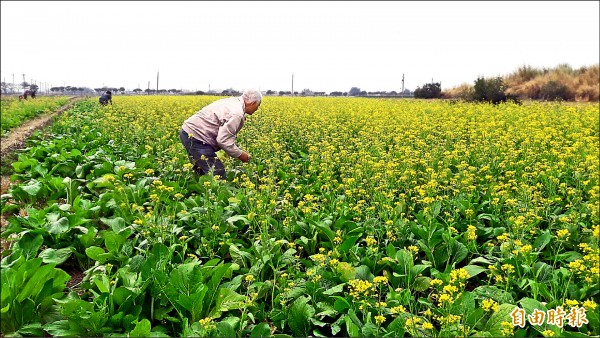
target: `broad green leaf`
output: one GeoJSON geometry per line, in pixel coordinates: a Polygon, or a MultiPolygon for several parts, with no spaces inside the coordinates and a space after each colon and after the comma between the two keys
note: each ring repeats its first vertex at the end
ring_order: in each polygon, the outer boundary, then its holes
{"type": "Polygon", "coordinates": [[[450,309],[450,313],[457,315],[463,315],[472,313],[475,309],[475,300],[474,295],[470,292],[463,292],[453,303],[450,309]]]}
{"type": "Polygon", "coordinates": [[[69,320],[60,320],[55,322],[49,323],[43,326],[44,330],[45,330],[52,336],[58,337],[73,336],[79,336],[84,335],[84,332],[79,331],[72,329],[69,324],[69,320]]]}
{"type": "Polygon", "coordinates": [[[336,236],[334,231],[332,231],[328,224],[322,221],[319,221],[314,223],[315,227],[320,230],[320,232],[324,234],[328,239],[330,242],[334,242],[333,241],[336,236]]]}
{"type": "Polygon", "coordinates": [[[410,269],[410,275],[414,277],[418,276],[421,273],[426,269],[430,267],[429,265],[419,264],[415,265],[410,269]]]}
{"type": "Polygon", "coordinates": [[[239,294],[232,290],[225,288],[219,288],[218,295],[216,301],[215,307],[217,311],[224,312],[231,310],[239,309],[243,307],[245,303],[246,296],[239,294]]]}
{"type": "Polygon", "coordinates": [[[87,248],[86,249],[85,251],[87,256],[103,264],[104,263],[106,259],[104,255],[106,254],[103,248],[92,246],[87,248]]]}
{"type": "MultiPolygon", "coordinates": [[[[211,272],[207,272],[207,275],[210,275],[210,279],[206,285],[208,288],[207,295],[204,300],[204,307],[208,309],[213,303],[218,295],[219,284],[220,284],[222,279],[231,267],[231,263],[224,264],[220,264],[215,267],[210,268],[211,264],[209,260],[203,267],[201,271],[209,270],[211,272]]],[[[219,259],[214,259],[215,263],[219,259]]]]}
{"type": "Polygon", "coordinates": [[[306,297],[298,297],[290,306],[289,311],[288,324],[294,336],[299,337],[304,337],[309,336],[312,330],[312,322],[309,320],[314,316],[315,312],[313,307],[307,304],[308,300],[306,297]]]}
{"type": "Polygon", "coordinates": [[[356,279],[367,280],[372,280],[373,276],[374,277],[370,270],[368,266],[364,265],[362,265],[355,268],[356,274],[356,279]]]}
{"type": "MultiPolygon", "coordinates": [[[[534,310],[542,311],[546,313],[548,309],[540,302],[536,300],[529,298],[522,298],[519,303],[525,311],[526,315],[526,318],[534,313],[534,310]]],[[[540,325],[532,325],[528,320],[527,325],[533,326],[535,330],[541,333],[547,330],[554,332],[555,336],[562,336],[561,330],[558,326],[554,325],[548,325],[545,319],[544,324],[540,325]]]]}
{"type": "Polygon", "coordinates": [[[53,263],[48,265],[43,265],[38,268],[31,274],[29,279],[22,282],[26,283],[19,288],[19,293],[17,297],[17,301],[22,302],[27,298],[35,299],[36,295],[41,291],[41,286],[43,286],[47,280],[54,278],[56,270],[57,271],[65,272],[61,270],[55,269],[53,263]]]}
{"type": "Polygon", "coordinates": [[[226,219],[227,222],[233,226],[235,226],[235,223],[238,221],[242,221],[244,225],[249,225],[250,223],[246,215],[234,215],[236,216],[232,216],[226,219]]]}
{"type": "Polygon", "coordinates": [[[112,230],[116,233],[118,233],[122,231],[126,226],[125,220],[121,217],[110,218],[112,219],[102,217],[101,219],[100,217],[100,221],[107,225],[111,227],[112,230]]]}
{"type": "Polygon", "coordinates": [[[510,314],[516,309],[516,305],[504,303],[500,305],[498,311],[494,312],[490,317],[485,326],[485,330],[490,332],[493,336],[498,337],[502,336],[502,322],[507,322],[512,323],[512,318],[510,314]]]}
{"type": "Polygon", "coordinates": [[[344,313],[347,308],[348,310],[351,306],[349,302],[344,298],[339,296],[332,296],[330,297],[336,299],[333,306],[336,311],[340,313],[344,313]]]}
{"type": "Polygon", "coordinates": [[[119,287],[114,290],[113,295],[113,299],[117,305],[121,305],[131,296],[135,294],[130,290],[124,287],[119,287]]]}
{"type": "Polygon", "coordinates": [[[61,234],[69,230],[69,220],[65,217],[60,217],[60,214],[56,213],[51,213],[46,216],[48,221],[46,226],[48,233],[56,235],[61,234]]]}
{"type": "Polygon", "coordinates": [[[403,337],[405,332],[405,318],[401,317],[397,317],[386,327],[387,331],[394,334],[392,335],[395,337],[403,337]]]}
{"type": "Polygon", "coordinates": [[[551,266],[543,262],[536,262],[534,265],[534,273],[536,277],[537,282],[541,283],[549,281],[552,279],[553,269],[551,266]]]}
{"type": "Polygon", "coordinates": [[[481,273],[482,272],[486,271],[489,269],[480,266],[474,265],[468,265],[462,268],[464,269],[468,272],[469,276],[468,278],[471,278],[481,273]]]}
{"type": "Polygon", "coordinates": [[[95,284],[98,288],[101,293],[108,293],[110,290],[110,283],[106,275],[102,275],[101,277],[94,279],[94,282],[95,284]]]}
{"type": "Polygon", "coordinates": [[[495,264],[491,261],[483,257],[479,256],[471,260],[468,265],[482,264],[486,266],[495,264]]]}
{"type": "Polygon", "coordinates": [[[453,258],[452,262],[453,264],[457,264],[459,263],[466,258],[468,254],[468,250],[465,245],[458,241],[454,241],[454,245],[452,246],[451,247],[453,258]]]}
{"type": "Polygon", "coordinates": [[[473,292],[476,295],[481,298],[488,298],[492,299],[501,304],[504,303],[510,303],[508,304],[514,303],[514,299],[510,293],[500,289],[495,286],[483,285],[485,286],[480,286],[474,289],[473,292]]]}
{"type": "Polygon", "coordinates": [[[345,319],[346,328],[347,336],[350,337],[357,337],[361,336],[361,331],[359,326],[353,322],[349,316],[346,316],[345,319]]]}
{"type": "Polygon", "coordinates": [[[412,254],[405,249],[401,249],[396,252],[396,257],[394,257],[398,260],[398,264],[394,271],[401,275],[407,275],[414,265],[413,257],[412,254]]]}
{"type": "Polygon", "coordinates": [[[66,247],[68,248],[56,249],[48,248],[40,253],[38,257],[42,258],[43,262],[49,264],[54,264],[58,265],[63,263],[69,259],[73,252],[71,247],[66,247]]]}
{"type": "Polygon", "coordinates": [[[31,233],[26,233],[20,238],[16,244],[16,248],[20,249],[25,257],[28,259],[36,256],[38,251],[43,243],[43,236],[40,234],[35,235],[31,233]]]}
{"type": "MultiPolygon", "coordinates": [[[[22,326],[18,331],[17,329],[17,333],[21,335],[28,336],[40,337],[44,336],[44,331],[41,323],[37,322],[35,322],[22,326]]],[[[33,316],[30,320],[35,318],[33,316]]]]}
{"type": "Polygon", "coordinates": [[[428,277],[416,277],[413,286],[413,290],[421,292],[427,290],[429,287],[431,279],[428,277]]]}
{"type": "Polygon", "coordinates": [[[166,264],[171,260],[171,254],[169,250],[163,243],[154,244],[147,259],[143,263],[141,271],[142,278],[146,279],[152,277],[156,271],[164,271],[166,264]]]}
{"type": "Polygon", "coordinates": [[[362,233],[361,235],[353,236],[345,236],[345,240],[342,243],[338,248],[338,250],[340,254],[344,254],[348,252],[350,248],[354,247],[355,244],[358,239],[362,237],[362,233]]]}
{"type": "Polygon", "coordinates": [[[539,251],[542,251],[546,246],[548,244],[551,242],[553,236],[551,232],[549,231],[543,231],[541,235],[538,236],[534,242],[533,246],[539,251]]]}
{"type": "Polygon", "coordinates": [[[266,337],[270,336],[270,328],[268,324],[266,323],[260,323],[254,327],[250,335],[250,337],[266,337]]]}
{"type": "Polygon", "coordinates": [[[346,283],[341,283],[343,284],[339,284],[323,292],[324,295],[334,295],[332,294],[343,292],[343,291],[345,284],[346,283]]]}
{"type": "Polygon", "coordinates": [[[42,188],[42,183],[36,180],[31,180],[28,184],[20,186],[20,188],[32,196],[36,196],[42,188]]]}
{"type": "Polygon", "coordinates": [[[151,324],[149,320],[147,319],[142,319],[141,321],[137,322],[135,327],[129,334],[130,337],[149,337],[151,332],[151,324]]]}

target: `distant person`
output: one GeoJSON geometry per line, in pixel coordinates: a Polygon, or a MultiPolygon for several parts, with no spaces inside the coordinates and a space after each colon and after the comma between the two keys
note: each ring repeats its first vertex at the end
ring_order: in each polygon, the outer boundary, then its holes
{"type": "Polygon", "coordinates": [[[263,96],[258,90],[246,90],[241,96],[221,99],[206,106],[184,121],[180,133],[180,139],[186,150],[190,161],[193,165],[193,170],[199,175],[209,174],[213,169],[213,175],[226,179],[224,164],[217,158],[216,151],[222,150],[230,156],[246,163],[252,158],[247,152],[241,150],[235,143],[237,134],[243,126],[247,115],[251,115],[258,110],[263,96]]]}
{"type": "Polygon", "coordinates": [[[111,91],[107,91],[106,93],[102,95],[99,99],[99,103],[104,106],[106,106],[109,101],[111,105],[113,104],[112,99],[112,95],[111,91]]]}
{"type": "Polygon", "coordinates": [[[36,98],[36,90],[25,90],[23,94],[19,96],[19,100],[25,99],[26,101],[28,98],[29,95],[32,99],[34,99],[36,98]]]}

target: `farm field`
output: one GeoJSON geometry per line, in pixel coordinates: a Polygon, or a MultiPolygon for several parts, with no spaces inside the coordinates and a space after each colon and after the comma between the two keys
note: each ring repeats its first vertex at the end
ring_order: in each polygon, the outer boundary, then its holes
{"type": "Polygon", "coordinates": [[[228,172],[226,182],[194,175],[178,136],[182,122],[201,107],[219,98],[207,96],[116,96],[112,106],[100,107],[95,99],[80,102],[56,119],[46,133],[35,136],[13,164],[15,185],[2,198],[2,214],[8,220],[2,235],[12,245],[1,253],[1,335],[102,336],[414,336],[596,336],[600,334],[600,212],[600,113],[598,103],[530,103],[494,105],[439,101],[354,98],[265,97],[259,111],[248,118],[236,142],[254,157],[248,165],[220,154],[228,172]]]}
{"type": "Polygon", "coordinates": [[[68,97],[64,96],[60,96],[58,97],[39,97],[35,99],[22,100],[22,101],[15,97],[3,97],[0,101],[2,114],[0,118],[0,135],[4,136],[12,129],[21,125],[28,120],[41,114],[51,112],[68,102],[68,97]]]}

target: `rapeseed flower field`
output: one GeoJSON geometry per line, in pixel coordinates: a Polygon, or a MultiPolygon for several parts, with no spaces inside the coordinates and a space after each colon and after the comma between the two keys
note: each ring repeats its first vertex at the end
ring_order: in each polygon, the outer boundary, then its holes
{"type": "Polygon", "coordinates": [[[600,144],[600,114],[598,104],[542,102],[491,105],[457,102],[361,98],[265,97],[259,111],[248,118],[236,142],[254,157],[248,165],[220,154],[227,170],[227,181],[194,175],[178,136],[182,121],[218,97],[203,96],[175,97],[115,97],[113,106],[101,107],[92,101],[79,103],[55,122],[49,135],[33,140],[14,165],[16,183],[2,200],[3,212],[11,217],[2,237],[12,238],[11,248],[2,255],[2,333],[69,335],[269,336],[275,334],[293,336],[554,336],[599,334],[600,144]],[[81,284],[66,286],[73,271],[83,272],[81,284]],[[27,288],[28,283],[45,286],[41,291],[27,288]],[[30,274],[33,267],[44,271],[43,276],[30,274]]]}

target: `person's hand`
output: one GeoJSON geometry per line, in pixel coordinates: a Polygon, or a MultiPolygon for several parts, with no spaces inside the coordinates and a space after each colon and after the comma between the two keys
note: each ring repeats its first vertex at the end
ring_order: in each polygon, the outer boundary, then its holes
{"type": "Polygon", "coordinates": [[[249,162],[251,158],[251,157],[248,153],[244,152],[242,152],[242,154],[237,158],[240,160],[245,163],[249,162]]]}

